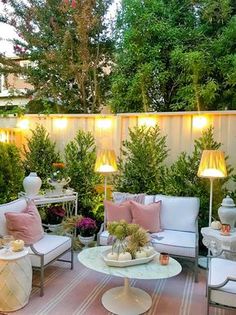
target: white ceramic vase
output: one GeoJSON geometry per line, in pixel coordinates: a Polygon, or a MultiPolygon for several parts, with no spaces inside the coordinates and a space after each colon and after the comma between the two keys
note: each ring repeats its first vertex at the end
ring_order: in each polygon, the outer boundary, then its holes
{"type": "Polygon", "coordinates": [[[42,184],[42,180],[38,177],[36,172],[31,172],[28,176],[24,178],[23,182],[23,186],[27,197],[33,197],[37,195],[38,194],[42,184]]]}
{"type": "Polygon", "coordinates": [[[90,243],[91,244],[94,240],[95,238],[95,233],[94,235],[86,237],[84,237],[80,235],[78,235],[78,237],[80,241],[85,247],[86,249],[90,243]]]}
{"type": "Polygon", "coordinates": [[[228,196],[227,197],[223,199],[221,206],[218,210],[218,215],[220,219],[222,224],[230,224],[231,230],[232,231],[234,231],[234,228],[236,220],[236,208],[233,199],[228,196]]]}

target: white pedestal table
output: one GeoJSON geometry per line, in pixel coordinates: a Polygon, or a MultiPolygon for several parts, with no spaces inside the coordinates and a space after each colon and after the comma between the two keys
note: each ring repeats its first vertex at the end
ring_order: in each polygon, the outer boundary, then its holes
{"type": "Polygon", "coordinates": [[[113,267],[107,266],[102,257],[101,253],[112,247],[110,246],[101,246],[99,247],[89,248],[82,251],[78,254],[78,260],[87,267],[96,271],[114,276],[123,277],[124,279],[124,286],[113,288],[106,291],[102,297],[102,304],[107,310],[115,314],[126,315],[136,315],[144,313],[151,307],[152,303],[151,296],[142,289],[131,287],[129,284],[129,278],[140,279],[160,279],[172,277],[180,273],[182,269],[181,265],[174,259],[170,258],[169,264],[165,266],[159,265],[159,253],[150,263],[126,267],[113,267]]]}

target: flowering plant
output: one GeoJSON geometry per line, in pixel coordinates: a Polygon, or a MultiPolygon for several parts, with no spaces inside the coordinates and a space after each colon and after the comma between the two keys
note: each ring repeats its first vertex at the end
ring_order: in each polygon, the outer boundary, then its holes
{"type": "Polygon", "coordinates": [[[77,231],[80,235],[85,237],[94,235],[95,232],[97,228],[96,223],[96,221],[88,217],[85,217],[78,221],[78,222],[76,226],[77,230],[77,231]]]}
{"type": "Polygon", "coordinates": [[[54,181],[60,182],[61,181],[64,179],[64,174],[65,164],[61,162],[56,162],[58,163],[53,163],[52,165],[53,171],[51,176],[51,180],[54,181]]]}
{"type": "Polygon", "coordinates": [[[62,206],[58,205],[54,205],[47,208],[46,216],[46,220],[47,220],[49,224],[59,224],[61,223],[63,218],[65,217],[66,213],[65,209],[62,206]]]}

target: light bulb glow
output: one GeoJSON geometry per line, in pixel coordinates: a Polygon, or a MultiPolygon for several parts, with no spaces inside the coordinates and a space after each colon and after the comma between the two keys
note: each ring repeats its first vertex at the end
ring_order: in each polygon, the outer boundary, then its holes
{"type": "Polygon", "coordinates": [[[138,125],[139,127],[143,126],[148,127],[155,127],[155,126],[157,122],[155,118],[147,117],[139,117],[138,120],[138,125]]]}
{"type": "Polygon", "coordinates": [[[29,129],[29,120],[27,119],[20,119],[17,123],[17,127],[24,130],[29,129]]]}
{"type": "Polygon", "coordinates": [[[56,129],[66,129],[67,125],[67,119],[65,118],[55,118],[57,119],[53,119],[53,124],[56,129]]]}
{"type": "Polygon", "coordinates": [[[100,129],[111,129],[112,125],[112,120],[109,118],[99,118],[101,119],[97,119],[96,122],[96,126],[100,129]]]}
{"type": "Polygon", "coordinates": [[[194,116],[193,119],[192,124],[193,122],[193,127],[196,129],[202,129],[207,126],[208,122],[208,120],[206,116],[201,116],[197,115],[199,116],[194,116]]]}

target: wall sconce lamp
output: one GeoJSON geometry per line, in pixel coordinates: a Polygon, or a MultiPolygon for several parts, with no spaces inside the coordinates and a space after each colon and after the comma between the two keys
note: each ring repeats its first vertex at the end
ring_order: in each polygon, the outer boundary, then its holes
{"type": "Polygon", "coordinates": [[[56,129],[65,129],[67,126],[67,119],[62,117],[63,118],[57,118],[53,119],[53,124],[56,129]]]}
{"type": "Polygon", "coordinates": [[[151,117],[139,117],[138,120],[138,125],[139,127],[144,126],[149,128],[150,127],[155,127],[155,126],[157,123],[156,119],[151,117]]]}
{"type": "Polygon", "coordinates": [[[198,129],[202,129],[207,126],[208,122],[208,120],[206,116],[198,115],[197,116],[193,116],[193,118],[192,122],[193,128],[198,129]]]}
{"type": "Polygon", "coordinates": [[[95,172],[97,172],[101,173],[104,177],[104,195],[106,201],[107,195],[107,177],[108,175],[117,171],[117,167],[116,158],[114,150],[104,149],[100,151],[99,151],[97,155],[95,166],[94,168],[95,172]]]}
{"type": "Polygon", "coordinates": [[[112,125],[112,119],[110,118],[100,118],[96,120],[96,126],[100,129],[105,129],[103,130],[110,129],[111,129],[112,125]]]}
{"type": "Polygon", "coordinates": [[[210,180],[210,193],[209,214],[209,226],[211,225],[212,215],[212,210],[213,188],[213,180],[216,178],[223,178],[227,176],[227,172],[224,153],[222,151],[216,150],[203,150],[201,159],[197,175],[204,178],[209,178],[210,180]]]}
{"type": "Polygon", "coordinates": [[[29,129],[29,120],[27,119],[21,119],[17,121],[17,127],[23,130],[25,130],[29,129]]]}

